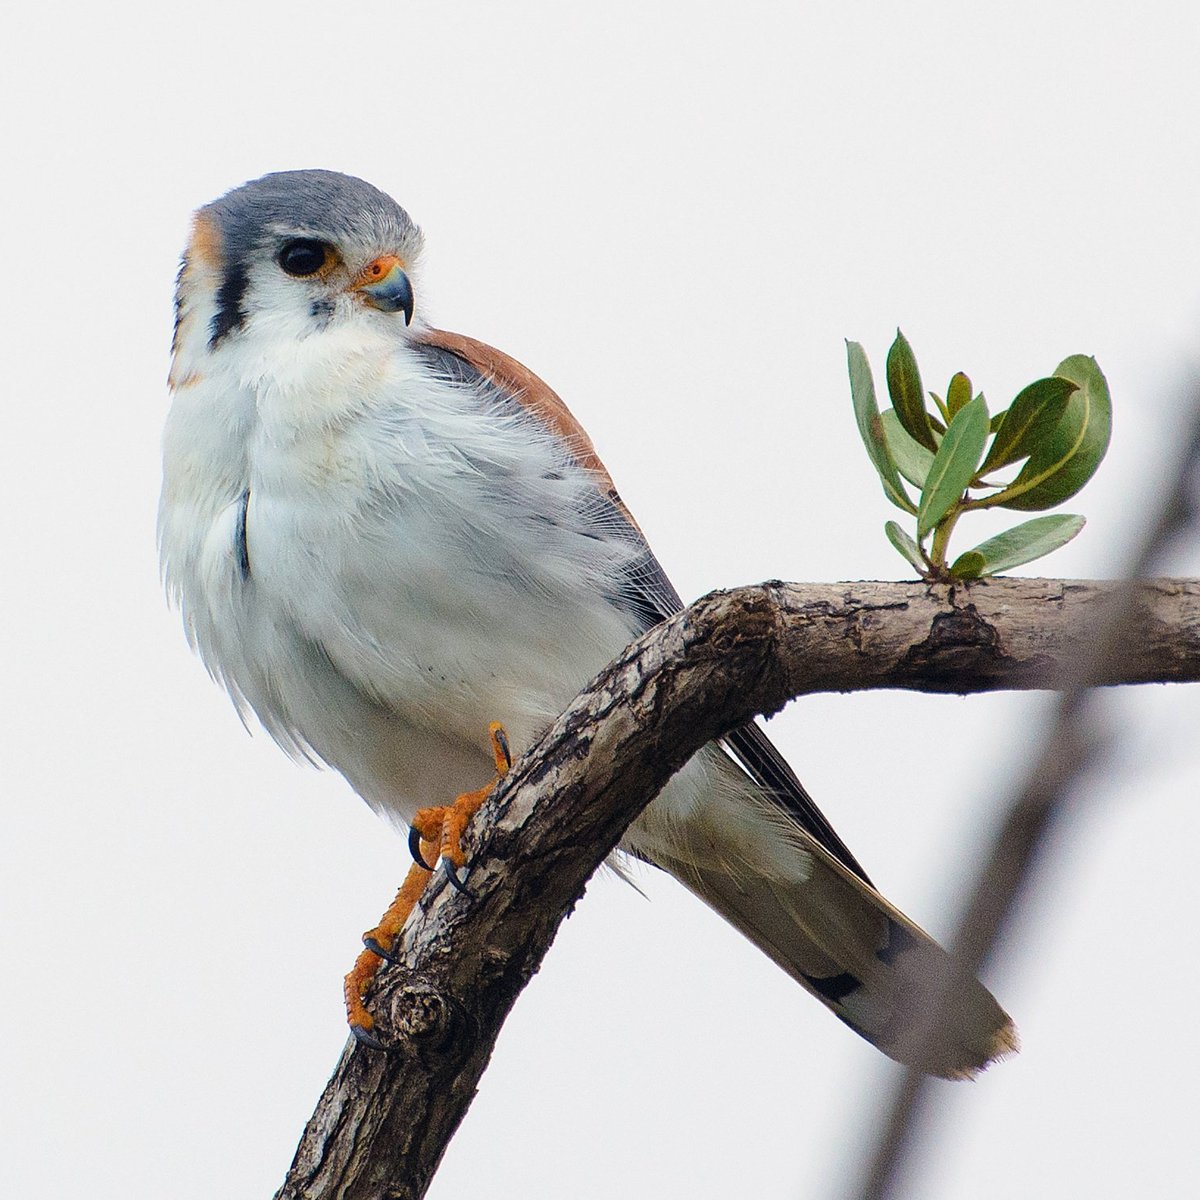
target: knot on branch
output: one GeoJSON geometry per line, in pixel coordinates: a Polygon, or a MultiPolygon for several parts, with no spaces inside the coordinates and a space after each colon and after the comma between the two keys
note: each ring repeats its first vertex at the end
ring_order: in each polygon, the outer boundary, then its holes
{"type": "Polygon", "coordinates": [[[979,690],[980,677],[1001,676],[1008,657],[996,627],[982,616],[973,603],[934,613],[927,637],[909,648],[901,662],[901,671],[906,677],[923,679],[924,690],[952,692],[964,690],[979,690]]]}
{"type": "Polygon", "coordinates": [[[460,1006],[449,996],[426,981],[419,979],[409,979],[394,987],[386,989],[385,1022],[378,1032],[386,1045],[405,1042],[435,1051],[448,1044],[459,1032],[462,1025],[460,1006]]]}
{"type": "MultiPolygon", "coordinates": [[[[662,672],[670,683],[691,690],[701,687],[711,691],[724,687],[722,680],[736,679],[739,693],[774,693],[785,690],[786,667],[780,647],[787,633],[788,616],[780,597],[787,585],[777,579],[756,586],[710,592],[690,606],[679,621],[683,635],[678,674],[669,670],[662,672]]],[[[723,734],[728,727],[717,713],[713,722],[712,736],[723,734]]],[[[787,698],[773,705],[764,705],[760,711],[768,716],[784,704],[787,698]]]]}

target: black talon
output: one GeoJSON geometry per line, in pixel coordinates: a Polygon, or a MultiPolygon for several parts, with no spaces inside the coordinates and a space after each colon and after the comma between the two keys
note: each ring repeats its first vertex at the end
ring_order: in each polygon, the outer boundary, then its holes
{"type": "Polygon", "coordinates": [[[359,1044],[377,1050],[387,1050],[385,1044],[369,1030],[359,1025],[351,1024],[350,1029],[353,1036],[359,1044]]]}
{"type": "Polygon", "coordinates": [[[427,863],[424,859],[421,853],[421,835],[418,829],[414,827],[410,827],[408,842],[411,855],[414,861],[425,870],[433,872],[434,867],[427,863]]]}
{"type": "Polygon", "coordinates": [[[458,892],[471,899],[475,898],[474,894],[467,888],[464,881],[459,876],[456,868],[448,858],[443,860],[443,870],[447,878],[451,884],[458,892]]]}
{"type": "Polygon", "coordinates": [[[500,748],[506,763],[506,768],[511,769],[512,763],[512,757],[510,745],[507,736],[506,732],[502,727],[495,730],[495,739],[500,748]]]}
{"type": "Polygon", "coordinates": [[[395,947],[389,950],[384,948],[375,938],[364,936],[363,941],[364,947],[389,963],[395,965],[401,962],[395,947]]]}

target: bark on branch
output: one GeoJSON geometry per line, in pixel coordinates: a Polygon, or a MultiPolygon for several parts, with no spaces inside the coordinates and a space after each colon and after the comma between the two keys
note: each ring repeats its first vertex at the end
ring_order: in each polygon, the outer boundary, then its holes
{"type": "MultiPolygon", "coordinates": [[[[277,1200],[412,1200],[423,1195],[449,1140],[469,1105],[505,1017],[594,871],[642,808],[697,748],[760,713],[774,713],[793,697],[816,692],[890,688],[953,693],[1057,687],[1077,677],[1107,608],[1127,584],[1011,578],[952,588],[915,583],[769,584],[708,595],[627,648],[521,760],[477,817],[470,839],[472,901],[434,883],[406,932],[400,965],[385,972],[371,1002],[387,1053],[348,1043],[302,1139],[277,1200]]],[[[1200,579],[1138,582],[1126,646],[1089,685],[1200,680],[1200,579]]]]}

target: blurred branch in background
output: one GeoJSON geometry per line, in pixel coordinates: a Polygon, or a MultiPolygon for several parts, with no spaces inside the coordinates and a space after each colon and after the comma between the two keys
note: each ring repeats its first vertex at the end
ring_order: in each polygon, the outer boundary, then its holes
{"type": "MultiPolygon", "coordinates": [[[[1137,613],[1143,581],[1162,566],[1170,551],[1200,523],[1200,396],[1185,411],[1184,450],[1179,466],[1165,493],[1157,519],[1108,602],[1108,610],[1094,628],[1095,640],[1085,654],[1063,661],[1056,688],[1061,691],[1052,728],[1000,828],[951,945],[948,971],[928,981],[924,996],[918,997],[909,1033],[914,1062],[927,1062],[937,1055],[947,1015],[953,1011],[963,988],[984,966],[1030,884],[1051,827],[1066,813],[1078,785],[1101,747],[1110,752],[1121,732],[1107,721],[1096,688],[1110,680],[1114,665],[1125,659],[1141,632],[1137,613]]],[[[920,1146],[932,1137],[934,1118],[929,1077],[916,1068],[906,1068],[882,1120],[877,1146],[858,1193],[864,1200],[888,1200],[920,1193],[904,1180],[920,1146]]]]}

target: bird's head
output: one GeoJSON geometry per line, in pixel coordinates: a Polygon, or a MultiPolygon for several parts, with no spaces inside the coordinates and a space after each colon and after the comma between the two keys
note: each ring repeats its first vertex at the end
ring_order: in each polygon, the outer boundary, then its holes
{"type": "Polygon", "coordinates": [[[180,271],[176,297],[175,354],[217,353],[226,345],[259,338],[295,340],[350,323],[376,323],[398,334],[413,321],[415,306],[412,272],[422,244],[422,235],[407,213],[387,195],[360,179],[323,169],[272,173],[233,190],[197,212],[180,271]]]}

